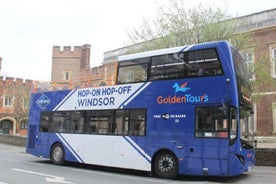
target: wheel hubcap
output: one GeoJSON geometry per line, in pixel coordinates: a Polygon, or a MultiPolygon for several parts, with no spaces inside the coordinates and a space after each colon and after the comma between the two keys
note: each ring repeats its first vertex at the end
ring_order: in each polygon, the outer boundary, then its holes
{"type": "Polygon", "coordinates": [[[174,159],[173,157],[172,159],[172,157],[168,155],[164,155],[164,156],[160,158],[159,163],[159,168],[162,173],[169,173],[173,171],[175,166],[174,159]]]}
{"type": "Polygon", "coordinates": [[[60,161],[63,155],[62,149],[60,147],[56,147],[54,150],[54,155],[53,153],[54,160],[59,161],[60,161]]]}

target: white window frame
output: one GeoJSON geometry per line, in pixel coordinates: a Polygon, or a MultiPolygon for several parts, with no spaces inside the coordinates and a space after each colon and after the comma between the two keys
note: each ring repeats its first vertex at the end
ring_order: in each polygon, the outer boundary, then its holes
{"type": "Polygon", "coordinates": [[[276,133],[276,102],[273,102],[272,105],[272,110],[273,122],[272,120],[273,124],[273,128],[272,132],[275,133],[276,133]]]}
{"type": "Polygon", "coordinates": [[[13,107],[13,97],[11,96],[5,95],[3,98],[3,103],[4,101],[3,106],[4,107],[13,107]]]}
{"type": "Polygon", "coordinates": [[[256,79],[253,69],[254,69],[255,55],[255,50],[253,49],[247,49],[249,50],[245,50],[241,52],[245,62],[246,62],[246,64],[249,70],[249,73],[252,74],[252,78],[249,79],[254,80],[256,79]],[[251,61],[250,59],[249,54],[252,55],[251,57],[251,61]]]}
{"type": "Polygon", "coordinates": [[[258,122],[257,119],[257,107],[256,103],[253,104],[254,110],[254,121],[253,119],[254,123],[254,132],[256,133],[258,131],[257,126],[258,125],[257,122],[258,122]]]}
{"type": "Polygon", "coordinates": [[[20,121],[20,129],[27,129],[28,127],[28,121],[25,119],[24,119],[20,121]]]}
{"type": "Polygon", "coordinates": [[[23,103],[23,109],[29,109],[30,105],[30,98],[24,98],[23,101],[22,105],[23,103]]]}
{"type": "Polygon", "coordinates": [[[269,50],[270,48],[269,52],[270,54],[271,66],[272,66],[271,73],[272,78],[276,78],[276,44],[272,44],[271,46],[270,44],[269,50]]]}

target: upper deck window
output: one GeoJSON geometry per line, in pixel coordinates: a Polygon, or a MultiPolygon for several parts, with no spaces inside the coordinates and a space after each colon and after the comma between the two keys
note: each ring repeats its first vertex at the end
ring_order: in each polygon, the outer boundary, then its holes
{"type": "Polygon", "coordinates": [[[143,58],[141,59],[133,60],[119,63],[119,67],[117,83],[119,84],[124,83],[142,82],[147,80],[149,58],[143,58]]]}
{"type": "Polygon", "coordinates": [[[245,100],[251,98],[251,91],[250,78],[250,74],[246,64],[243,59],[242,57],[236,50],[232,49],[233,57],[234,62],[235,66],[236,75],[238,87],[239,97],[240,104],[250,106],[248,107],[252,108],[252,104],[249,100],[245,100]]]}
{"type": "Polygon", "coordinates": [[[151,81],[172,79],[193,77],[210,76],[218,75],[222,75],[223,73],[222,67],[215,48],[210,49],[198,50],[195,51],[166,54],[155,56],[148,57],[140,59],[119,62],[118,79],[117,84],[126,83],[137,82],[141,82],[149,80],[151,81]]]}
{"type": "Polygon", "coordinates": [[[189,77],[204,76],[208,76],[219,75],[223,74],[221,66],[217,53],[215,49],[208,49],[204,50],[200,50],[189,52],[186,54],[188,55],[187,62],[187,67],[188,75],[189,77]]]}
{"type": "Polygon", "coordinates": [[[169,54],[158,56],[153,57],[152,56],[151,61],[150,80],[159,80],[166,79],[181,78],[183,75],[184,77],[184,68],[185,64],[184,62],[183,53],[176,53],[174,54],[169,54]]]}
{"type": "Polygon", "coordinates": [[[241,55],[236,50],[232,49],[234,63],[235,63],[236,74],[237,76],[242,82],[249,83],[250,76],[249,71],[246,64],[243,59],[241,55]]]}

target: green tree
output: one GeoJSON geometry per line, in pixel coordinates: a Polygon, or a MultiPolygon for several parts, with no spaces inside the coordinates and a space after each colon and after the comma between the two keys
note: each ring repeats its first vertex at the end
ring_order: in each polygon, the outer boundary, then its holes
{"type": "Polygon", "coordinates": [[[252,72],[254,76],[254,78],[252,81],[252,85],[254,93],[254,100],[257,101],[261,97],[263,92],[267,92],[274,91],[276,90],[276,86],[275,79],[271,76],[272,74],[272,66],[274,66],[276,61],[271,61],[269,54],[265,53],[260,54],[262,55],[257,56],[256,61],[255,61],[253,66],[252,67],[252,72]]]}
{"type": "Polygon", "coordinates": [[[237,47],[242,47],[249,37],[248,34],[237,34],[239,26],[242,23],[237,19],[235,19],[220,8],[213,5],[205,5],[201,3],[194,7],[188,8],[190,3],[188,1],[178,0],[171,0],[168,6],[157,6],[157,15],[156,19],[151,21],[144,18],[142,25],[127,32],[130,40],[130,44],[136,46],[131,49],[130,48],[129,53],[141,51],[145,51],[185,45],[210,41],[228,39],[237,47]]]}

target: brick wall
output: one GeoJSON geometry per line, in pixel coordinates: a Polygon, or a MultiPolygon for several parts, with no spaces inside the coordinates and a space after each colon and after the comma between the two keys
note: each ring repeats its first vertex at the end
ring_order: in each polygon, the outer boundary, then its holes
{"type": "MultiPolygon", "coordinates": [[[[264,82],[262,78],[265,76],[258,76],[258,72],[256,72],[256,80],[261,79],[262,82],[256,82],[257,86],[253,87],[255,88],[254,94],[262,93],[264,94],[255,96],[255,102],[257,106],[256,111],[257,117],[256,115],[257,129],[254,135],[261,136],[275,136],[275,127],[273,127],[272,103],[276,103],[276,94],[270,94],[270,92],[275,92],[276,90],[275,85],[275,81],[268,79],[267,78],[264,82]]],[[[264,29],[260,29],[253,32],[253,45],[250,45],[255,48],[255,54],[254,58],[255,58],[254,62],[259,63],[266,63],[269,65],[271,64],[270,59],[270,45],[276,43],[276,36],[275,32],[276,30],[276,26],[275,26],[264,29]]],[[[271,66],[266,68],[268,74],[272,73],[271,72],[271,66]]],[[[265,77],[271,77],[270,75],[265,77]]],[[[264,68],[261,69],[264,70],[264,68]]]]}
{"type": "Polygon", "coordinates": [[[263,96],[256,100],[256,102],[257,108],[255,113],[256,113],[257,128],[257,132],[254,134],[257,136],[275,136],[274,129],[272,121],[273,123],[272,107],[272,103],[276,103],[276,95],[266,95],[268,96],[263,96]]]}

